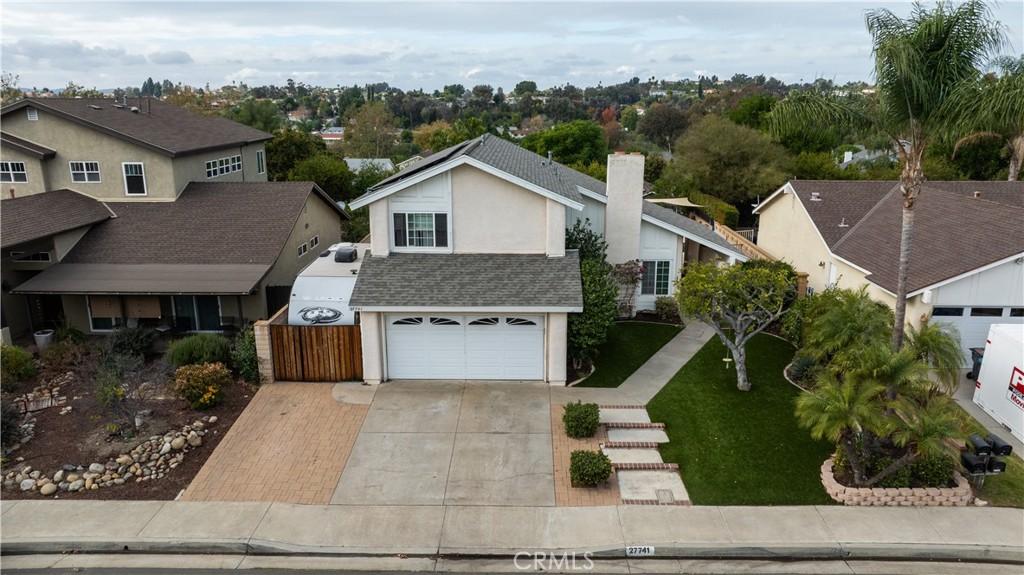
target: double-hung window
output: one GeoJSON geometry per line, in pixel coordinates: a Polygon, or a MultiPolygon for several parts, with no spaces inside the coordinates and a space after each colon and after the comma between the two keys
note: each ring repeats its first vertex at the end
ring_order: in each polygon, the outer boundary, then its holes
{"type": "Polygon", "coordinates": [[[129,196],[143,196],[147,194],[145,175],[143,163],[139,162],[126,162],[122,164],[123,166],[123,171],[125,187],[125,194],[129,196]]]}
{"type": "Polygon", "coordinates": [[[70,161],[70,167],[71,177],[73,182],[84,183],[97,183],[101,181],[99,163],[94,161],[70,161]]]}
{"type": "Polygon", "coordinates": [[[24,162],[0,162],[0,182],[11,183],[23,183],[27,182],[27,174],[24,162]]]}
{"type": "Polygon", "coordinates": [[[444,213],[423,212],[393,213],[394,237],[394,246],[400,248],[404,247],[421,248],[436,248],[448,246],[448,214],[444,213]]]}
{"type": "Polygon", "coordinates": [[[213,178],[230,173],[236,172],[242,170],[242,159],[240,155],[232,156],[206,161],[205,166],[207,178],[213,178]]]}
{"type": "Polygon", "coordinates": [[[668,260],[647,260],[643,262],[643,272],[641,282],[641,295],[669,295],[670,273],[670,266],[671,262],[668,260]]]}

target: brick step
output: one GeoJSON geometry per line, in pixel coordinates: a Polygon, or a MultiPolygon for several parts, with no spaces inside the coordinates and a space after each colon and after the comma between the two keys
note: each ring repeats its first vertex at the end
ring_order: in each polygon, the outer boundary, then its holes
{"type": "Polygon", "coordinates": [[[657,449],[659,445],[659,442],[647,441],[608,441],[601,446],[606,449],[657,449]]]}
{"type": "Polygon", "coordinates": [[[681,501],[661,502],[655,499],[622,499],[621,502],[624,505],[650,505],[654,506],[661,505],[686,506],[692,506],[692,504],[689,500],[681,501]]]}
{"type": "Polygon", "coordinates": [[[645,448],[613,448],[603,447],[602,451],[610,459],[613,464],[642,464],[663,463],[660,453],[657,449],[645,448]]]}
{"type": "Polygon", "coordinates": [[[618,408],[601,408],[599,412],[599,419],[600,423],[607,425],[636,424],[647,424],[651,421],[646,409],[618,408]]]}
{"type": "Polygon", "coordinates": [[[646,406],[641,404],[612,404],[608,405],[599,405],[599,409],[646,409],[646,406]]]}
{"type": "Polygon", "coordinates": [[[651,428],[628,428],[609,428],[607,432],[609,441],[612,442],[632,442],[655,443],[657,444],[669,442],[669,438],[663,429],[651,428]]]}
{"type": "Polygon", "coordinates": [[[678,471],[678,464],[661,462],[621,462],[617,463],[613,462],[611,466],[618,471],[626,471],[630,470],[637,471],[656,471],[661,470],[678,471]]]}
{"type": "Polygon", "coordinates": [[[620,496],[623,501],[656,501],[660,504],[674,504],[678,502],[689,501],[688,495],[678,471],[674,469],[642,470],[636,470],[618,469],[615,474],[619,487],[620,496]]]}
{"type": "Polygon", "coordinates": [[[607,429],[657,429],[661,430],[665,429],[665,424],[658,422],[608,422],[604,423],[607,429]]]}

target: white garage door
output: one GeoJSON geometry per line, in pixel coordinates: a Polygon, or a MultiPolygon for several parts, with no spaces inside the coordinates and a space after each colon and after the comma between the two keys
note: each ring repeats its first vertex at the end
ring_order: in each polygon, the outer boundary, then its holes
{"type": "Polygon", "coordinates": [[[388,368],[388,376],[392,379],[479,379],[502,380],[543,380],[544,344],[543,316],[524,315],[519,316],[407,315],[389,314],[386,329],[388,368]]]}
{"type": "Polygon", "coordinates": [[[971,367],[971,357],[970,348],[985,348],[989,327],[993,324],[1019,324],[1024,323],[1024,308],[1015,308],[976,306],[972,307],[964,306],[937,306],[933,309],[932,316],[934,323],[950,326],[955,329],[959,335],[962,349],[964,356],[963,367],[971,367]]]}

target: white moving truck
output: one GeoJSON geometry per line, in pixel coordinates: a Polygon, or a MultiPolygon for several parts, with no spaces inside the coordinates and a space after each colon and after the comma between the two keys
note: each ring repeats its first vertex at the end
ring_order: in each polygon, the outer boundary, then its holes
{"type": "Polygon", "coordinates": [[[997,421],[1008,428],[1013,436],[1024,442],[1024,325],[1016,324],[995,324],[990,327],[980,371],[976,380],[973,401],[997,421]]]}
{"type": "Polygon", "coordinates": [[[292,288],[288,314],[288,325],[352,325],[358,323],[356,315],[349,303],[363,255],[369,248],[368,244],[339,243],[331,246],[321,254],[297,276],[292,288]]]}

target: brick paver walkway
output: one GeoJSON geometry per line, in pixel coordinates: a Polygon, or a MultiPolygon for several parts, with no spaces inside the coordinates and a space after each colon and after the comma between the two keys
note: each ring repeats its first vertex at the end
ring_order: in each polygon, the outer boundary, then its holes
{"type": "Polygon", "coordinates": [[[273,501],[308,504],[329,504],[369,406],[340,403],[332,398],[332,384],[304,383],[275,383],[262,386],[188,487],[182,499],[193,501],[273,501]]]}
{"type": "Polygon", "coordinates": [[[565,433],[562,419],[563,405],[551,403],[551,422],[556,506],[600,506],[617,505],[621,503],[617,480],[614,473],[604,487],[592,488],[576,488],[572,486],[569,472],[571,453],[576,450],[600,450],[600,444],[607,441],[607,437],[604,426],[600,426],[594,437],[582,439],[569,438],[565,433]]]}

